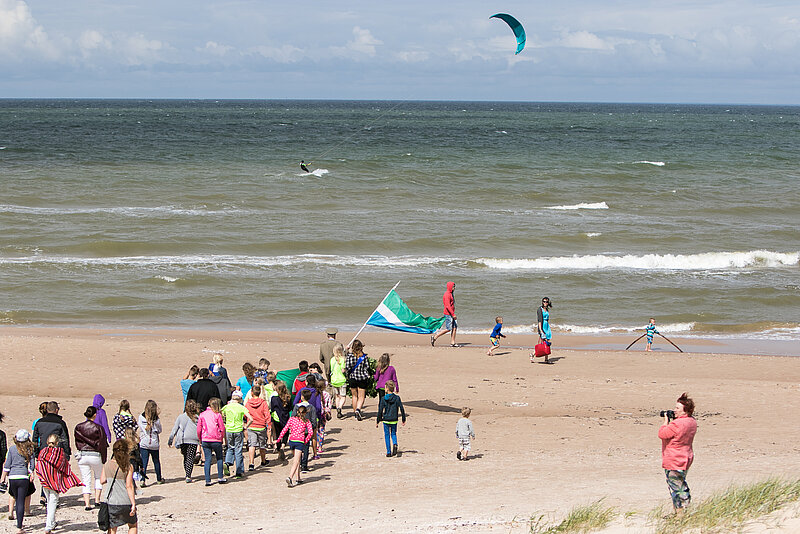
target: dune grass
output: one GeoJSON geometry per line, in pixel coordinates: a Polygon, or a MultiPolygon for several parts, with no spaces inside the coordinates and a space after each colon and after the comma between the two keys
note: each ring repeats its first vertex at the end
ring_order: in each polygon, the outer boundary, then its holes
{"type": "Polygon", "coordinates": [[[651,518],[654,520],[657,534],[674,534],[693,531],[704,533],[728,532],[741,526],[746,522],[769,514],[787,504],[800,500],[800,479],[786,480],[779,478],[770,478],[763,481],[747,485],[731,486],[724,490],[714,494],[700,502],[689,506],[683,515],[670,514],[664,518],[665,511],[662,507],[651,512],[651,518]]]}
{"type": "Polygon", "coordinates": [[[587,505],[573,507],[565,519],[557,524],[553,524],[546,520],[545,516],[531,517],[529,524],[531,534],[557,534],[586,533],[606,527],[617,515],[615,508],[603,506],[602,499],[587,505]]]}

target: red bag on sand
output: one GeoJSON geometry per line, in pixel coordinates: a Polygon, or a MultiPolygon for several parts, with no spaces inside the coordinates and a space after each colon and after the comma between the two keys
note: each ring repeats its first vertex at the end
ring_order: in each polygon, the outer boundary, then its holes
{"type": "Polygon", "coordinates": [[[551,354],[550,346],[546,343],[541,343],[534,346],[534,353],[535,357],[540,357],[551,354]]]}

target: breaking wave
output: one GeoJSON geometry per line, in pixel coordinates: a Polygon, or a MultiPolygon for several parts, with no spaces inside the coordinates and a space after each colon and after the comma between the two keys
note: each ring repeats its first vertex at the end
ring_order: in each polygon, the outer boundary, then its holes
{"type": "Polygon", "coordinates": [[[687,255],[657,254],[616,256],[612,255],[593,255],[537,258],[533,259],[507,259],[481,258],[475,261],[493,269],[514,270],[552,270],[563,269],[586,270],[628,269],[637,270],[705,270],[736,269],[765,267],[770,268],[797,265],[800,261],[800,252],[790,252],[786,253],[758,250],[746,252],[713,252],[687,255]]]}

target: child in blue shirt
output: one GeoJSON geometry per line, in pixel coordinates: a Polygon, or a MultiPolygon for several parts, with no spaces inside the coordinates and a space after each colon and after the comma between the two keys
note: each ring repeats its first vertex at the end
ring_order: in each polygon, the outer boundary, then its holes
{"type": "Polygon", "coordinates": [[[656,328],[655,323],[655,319],[651,317],[648,324],[645,328],[647,342],[646,346],[645,351],[651,351],[652,349],[653,336],[656,334],[660,334],[656,328]]]}
{"type": "Polygon", "coordinates": [[[496,323],[490,335],[490,341],[491,345],[487,353],[488,356],[493,356],[494,351],[499,345],[499,338],[501,337],[505,338],[506,336],[500,332],[503,324],[503,318],[499,316],[495,318],[496,323]]]}

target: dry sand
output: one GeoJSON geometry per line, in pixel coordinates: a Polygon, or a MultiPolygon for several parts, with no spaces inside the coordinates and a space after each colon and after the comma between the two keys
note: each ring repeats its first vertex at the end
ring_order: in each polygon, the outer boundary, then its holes
{"type": "MultiPolygon", "coordinates": [[[[459,336],[460,348],[430,347],[426,336],[366,331],[361,337],[371,357],[391,352],[409,422],[398,431],[401,456],[386,459],[382,431],[375,426],[376,401],[367,399],[368,420],[333,419],[322,459],[314,462],[304,485],[290,490],[284,483],[289,467],[277,464],[224,486],[203,486],[201,469],[195,468],[195,484],[184,483],[180,452],[166,447],[166,437],[183,405],[178,382],[190,365],[208,365],[213,352],[222,351],[232,380],[238,380],[242,363],[267,356],[274,370],[293,368],[300,359],[315,360],[323,333],[1,328],[4,362],[0,380],[0,410],[7,416],[3,428],[10,437],[18,427],[30,428],[40,401],[57,399],[70,429],[83,420],[82,413],[96,392],[105,395],[110,418],[121,398],[128,398],[137,414],[151,397],[160,404],[165,432],[160,452],[167,484],[146,487],[138,501],[141,532],[251,532],[302,528],[332,532],[484,531],[499,532],[526,531],[529,516],[562,517],[571,507],[604,498],[607,504],[640,514],[616,523],[609,531],[648,532],[645,514],[658,505],[669,506],[669,496],[660,465],[659,409],[671,409],[678,395],[687,390],[696,401],[699,428],[695,443],[696,460],[688,478],[695,500],[735,482],[755,481],[771,475],[800,476],[800,357],[667,352],[562,350],[555,345],[553,365],[529,364],[527,348],[501,348],[493,358],[486,356],[486,336],[459,336]],[[470,406],[477,437],[470,462],[457,462],[454,430],[461,406],[470,406]]],[[[84,512],[74,488],[63,499],[57,515],[64,531],[96,531],[95,512],[84,512]]],[[[42,531],[45,517],[34,504],[34,514],[25,525],[42,531]]],[[[517,335],[508,338],[509,344],[530,347],[533,337],[517,335]]],[[[800,526],[794,519],[781,527],[788,532],[800,526]]],[[[618,339],[622,348],[631,340],[618,339]]]]}

